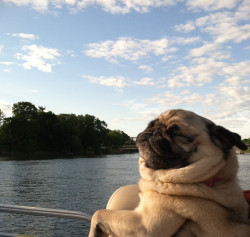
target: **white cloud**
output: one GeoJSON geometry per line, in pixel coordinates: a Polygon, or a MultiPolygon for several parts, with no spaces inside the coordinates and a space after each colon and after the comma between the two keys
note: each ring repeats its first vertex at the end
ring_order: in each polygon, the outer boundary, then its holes
{"type": "Polygon", "coordinates": [[[220,60],[225,59],[229,59],[231,56],[230,52],[222,51],[221,50],[221,45],[217,43],[205,42],[204,43],[201,47],[192,49],[189,52],[189,56],[194,57],[199,57],[207,55],[212,58],[220,60]]]}
{"type": "MultiPolygon", "coordinates": [[[[128,37],[122,37],[115,41],[109,40],[103,42],[97,43],[91,43],[88,45],[88,49],[83,52],[88,56],[95,58],[104,58],[108,61],[118,63],[118,60],[121,59],[127,60],[135,62],[148,57],[153,56],[161,56],[162,61],[166,61],[172,56],[168,54],[178,51],[178,48],[169,46],[176,45],[184,45],[193,44],[202,41],[198,35],[193,37],[175,37],[168,39],[165,37],[158,39],[159,40],[136,39],[128,37]]],[[[147,72],[151,72],[151,68],[147,66],[143,65],[138,68],[143,69],[147,68],[147,72]]]]}
{"type": "Polygon", "coordinates": [[[15,63],[13,62],[0,62],[1,65],[9,66],[15,63]]]}
{"type": "Polygon", "coordinates": [[[16,4],[18,6],[31,6],[33,9],[38,11],[43,12],[48,10],[49,0],[2,0],[3,3],[9,3],[16,4]]]}
{"type": "Polygon", "coordinates": [[[166,55],[170,51],[173,49],[169,49],[169,43],[167,38],[162,38],[158,40],[142,40],[123,37],[114,42],[110,40],[99,43],[92,43],[88,45],[89,49],[85,51],[85,55],[95,58],[104,58],[110,61],[117,61],[119,58],[131,61],[137,61],[140,59],[148,57],[149,55],[162,56],[166,55]]]}
{"type": "Polygon", "coordinates": [[[98,5],[105,11],[114,14],[125,14],[129,13],[133,11],[141,13],[145,13],[149,12],[151,8],[155,8],[159,7],[170,6],[175,5],[178,1],[182,1],[180,0],[129,0],[113,0],[109,1],[97,0],[89,0],[87,1],[76,1],[75,7],[74,10],[78,10],[78,11],[89,6],[94,5],[98,5]]]}
{"type": "Polygon", "coordinates": [[[151,73],[153,71],[152,67],[151,67],[147,65],[143,65],[139,66],[139,69],[143,70],[147,73],[151,73]]]}
{"type": "Polygon", "coordinates": [[[173,55],[169,55],[167,56],[162,57],[162,61],[165,62],[175,57],[173,55]]]}
{"type": "Polygon", "coordinates": [[[221,50],[222,46],[220,44],[212,42],[204,42],[204,43],[201,47],[192,49],[189,52],[189,56],[194,57],[199,57],[207,55],[212,58],[219,60],[225,59],[229,59],[231,56],[230,52],[228,51],[223,51],[221,50]]]}
{"type": "Polygon", "coordinates": [[[197,48],[190,50],[190,55],[194,57],[198,57],[203,56],[203,55],[208,53],[213,52],[218,49],[219,45],[217,44],[211,43],[207,43],[205,44],[199,48],[197,48]]]}
{"type": "Polygon", "coordinates": [[[155,84],[154,79],[152,78],[150,78],[146,77],[148,78],[143,78],[139,81],[134,82],[134,84],[138,85],[149,86],[154,86],[155,84]]]}
{"type": "Polygon", "coordinates": [[[154,96],[151,98],[147,99],[147,102],[153,104],[157,104],[167,108],[172,107],[174,107],[182,105],[191,105],[195,104],[200,101],[201,101],[202,97],[201,95],[196,93],[185,95],[177,94],[170,91],[168,91],[165,93],[154,96]]]}
{"type": "Polygon", "coordinates": [[[112,87],[117,88],[122,88],[134,86],[152,86],[161,87],[163,84],[166,85],[166,83],[164,79],[155,80],[154,78],[149,77],[141,78],[140,80],[136,81],[132,81],[122,76],[112,76],[108,77],[102,76],[97,76],[83,75],[82,77],[92,83],[98,84],[104,86],[112,87]]]}
{"type": "Polygon", "coordinates": [[[58,56],[59,58],[60,54],[57,49],[42,47],[44,46],[38,46],[34,44],[32,45],[24,45],[21,49],[25,52],[23,53],[18,53],[16,54],[16,58],[25,62],[20,65],[24,67],[24,69],[29,70],[33,68],[36,68],[41,71],[46,72],[51,72],[52,70],[52,66],[59,63],[58,60],[58,56]]]}
{"type": "Polygon", "coordinates": [[[12,104],[5,101],[0,101],[0,109],[7,117],[12,115],[12,104]]]}
{"type": "Polygon", "coordinates": [[[227,79],[216,87],[214,87],[212,92],[192,92],[185,89],[183,90],[173,91],[169,90],[165,92],[151,97],[144,100],[144,103],[138,103],[138,101],[130,101],[132,102],[123,105],[135,113],[135,117],[123,118],[123,121],[149,121],[157,116],[165,110],[173,108],[179,108],[188,109],[212,120],[218,124],[225,126],[233,131],[240,133],[244,137],[249,137],[249,131],[248,126],[250,122],[249,115],[250,117],[250,109],[249,105],[250,101],[250,88],[248,87],[249,81],[238,77],[232,77],[227,79]]]}
{"type": "Polygon", "coordinates": [[[250,38],[250,24],[246,24],[239,22],[239,18],[234,15],[230,12],[219,12],[210,15],[206,24],[204,27],[204,31],[211,35],[217,44],[218,43],[225,43],[231,41],[238,43],[239,43],[250,38]]]}
{"type": "MultiPolygon", "coordinates": [[[[9,66],[14,65],[12,64],[16,64],[13,62],[9,62],[5,61],[7,62],[0,62],[0,65],[9,66]]],[[[6,73],[12,72],[11,71],[11,70],[7,68],[6,68],[2,70],[6,73]]]]}
{"type": "Polygon", "coordinates": [[[235,7],[238,2],[240,2],[240,0],[187,0],[187,3],[186,3],[189,9],[194,10],[202,10],[209,11],[218,10],[226,8],[227,9],[231,9],[235,7]]]}
{"type": "Polygon", "coordinates": [[[125,102],[121,103],[121,106],[123,106],[135,112],[141,111],[141,110],[146,108],[147,106],[147,104],[145,103],[138,103],[138,101],[134,100],[126,100],[128,101],[123,101],[125,102]]]}
{"type": "Polygon", "coordinates": [[[123,76],[113,77],[106,77],[102,76],[96,77],[88,75],[85,75],[81,76],[85,79],[86,79],[92,83],[100,84],[101,85],[111,87],[120,88],[124,88],[129,86],[128,82],[127,82],[126,78],[122,77],[123,76]]]}
{"type": "Polygon", "coordinates": [[[236,12],[235,12],[234,16],[237,21],[248,20],[250,19],[250,13],[249,15],[250,9],[250,1],[248,0],[243,0],[239,6],[236,12]]]}
{"type": "Polygon", "coordinates": [[[217,61],[213,58],[198,58],[193,60],[193,66],[182,66],[178,67],[173,77],[170,78],[168,82],[168,87],[173,88],[184,87],[194,85],[198,86],[202,86],[207,83],[209,83],[215,80],[217,76],[222,76],[225,78],[236,76],[245,77],[250,75],[250,70],[249,66],[250,61],[245,61],[237,63],[229,63],[217,61]]]}
{"type": "Polygon", "coordinates": [[[174,29],[179,32],[186,33],[188,33],[195,30],[195,28],[196,28],[194,23],[190,21],[185,24],[180,24],[175,26],[174,29]]]}
{"type": "Polygon", "coordinates": [[[177,44],[184,45],[193,44],[198,42],[202,40],[201,39],[199,36],[195,36],[193,37],[189,37],[185,38],[181,37],[176,37],[172,39],[170,43],[173,44],[177,44]]]}
{"type": "Polygon", "coordinates": [[[76,57],[76,55],[74,51],[72,50],[66,50],[66,54],[70,56],[71,57],[76,57]]]}
{"type": "Polygon", "coordinates": [[[235,77],[236,78],[232,78],[228,79],[218,87],[218,94],[215,96],[218,98],[220,97],[222,101],[216,105],[218,107],[218,111],[214,112],[212,115],[214,119],[227,119],[237,114],[243,113],[247,113],[249,116],[250,110],[249,106],[250,100],[250,88],[244,85],[247,83],[242,79],[235,77]],[[236,82],[240,82],[237,85],[236,82]]]}
{"type": "Polygon", "coordinates": [[[204,108],[203,114],[213,120],[219,120],[228,119],[232,118],[237,115],[243,114],[247,115],[246,119],[249,121],[250,109],[249,105],[250,103],[250,88],[245,85],[250,82],[246,80],[237,77],[233,77],[227,79],[216,88],[215,87],[213,93],[202,94],[198,93],[192,93],[188,91],[184,90],[183,93],[174,93],[170,91],[166,91],[165,93],[157,95],[147,99],[148,103],[167,108],[176,107],[181,107],[183,108],[193,106],[194,109],[198,104],[200,108],[204,108]]]}
{"type": "Polygon", "coordinates": [[[22,39],[29,40],[34,40],[39,39],[39,37],[34,35],[34,34],[19,33],[10,34],[14,37],[18,37],[22,39]]]}
{"type": "MultiPolygon", "coordinates": [[[[230,11],[224,11],[220,12],[212,13],[206,16],[198,18],[194,21],[189,21],[185,24],[176,25],[174,28],[176,30],[184,33],[188,33],[198,28],[203,32],[205,32],[209,34],[217,44],[222,44],[231,41],[239,43],[250,38],[250,25],[243,22],[250,19],[250,13],[249,15],[250,7],[250,0],[244,0],[234,12],[230,11]]],[[[207,2],[208,5],[212,5],[215,3],[221,6],[226,3],[230,5],[233,4],[232,6],[238,2],[236,1],[216,1],[218,0],[210,1],[202,1],[199,0],[195,1],[188,1],[191,2],[203,5],[205,7],[207,2]]]]}
{"type": "Polygon", "coordinates": [[[170,6],[175,5],[179,1],[183,1],[181,0],[124,0],[68,0],[3,0],[4,3],[11,3],[15,4],[19,6],[29,6],[38,11],[42,12],[47,11],[50,9],[60,9],[64,7],[68,7],[72,12],[77,12],[81,10],[90,6],[95,5],[101,7],[105,11],[114,14],[124,14],[129,13],[133,11],[143,13],[149,12],[151,8],[170,6]]]}

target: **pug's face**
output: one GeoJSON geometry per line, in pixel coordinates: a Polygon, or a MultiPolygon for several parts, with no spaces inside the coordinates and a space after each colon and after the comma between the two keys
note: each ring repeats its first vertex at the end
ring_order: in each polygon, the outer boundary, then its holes
{"type": "Polygon", "coordinates": [[[226,159],[230,149],[235,145],[244,150],[248,147],[243,143],[242,143],[239,135],[231,132],[221,126],[217,126],[209,120],[189,111],[183,110],[170,110],[149,123],[148,127],[143,132],[138,135],[136,143],[139,149],[140,155],[146,162],[147,167],[154,169],[160,169],[181,168],[187,166],[198,159],[201,159],[204,152],[204,147],[207,149],[216,149],[220,150],[224,157],[226,159]]]}

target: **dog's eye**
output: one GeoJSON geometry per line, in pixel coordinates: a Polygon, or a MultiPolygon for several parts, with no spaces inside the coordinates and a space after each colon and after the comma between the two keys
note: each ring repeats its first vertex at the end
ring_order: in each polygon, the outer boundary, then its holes
{"type": "Polygon", "coordinates": [[[169,128],[167,130],[167,134],[172,135],[177,131],[181,130],[180,129],[178,125],[175,124],[173,125],[169,128]]]}
{"type": "Polygon", "coordinates": [[[179,142],[185,144],[187,144],[193,142],[193,138],[185,135],[185,134],[182,133],[180,127],[177,125],[175,124],[173,125],[169,128],[168,128],[166,132],[174,141],[179,142]]]}
{"type": "Polygon", "coordinates": [[[175,137],[175,139],[179,142],[184,143],[182,144],[187,144],[193,142],[193,138],[185,136],[180,134],[176,134],[175,137]]]}

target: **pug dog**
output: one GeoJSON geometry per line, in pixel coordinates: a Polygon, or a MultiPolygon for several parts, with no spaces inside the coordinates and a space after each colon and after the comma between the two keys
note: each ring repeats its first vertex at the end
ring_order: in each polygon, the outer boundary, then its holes
{"type": "Polygon", "coordinates": [[[234,146],[243,150],[247,148],[239,135],[215,124],[211,121],[192,112],[184,110],[171,110],[162,114],[156,119],[149,123],[148,127],[137,136],[137,145],[140,153],[139,164],[140,179],[138,184],[140,201],[137,207],[133,210],[100,210],[93,214],[89,237],[111,236],[116,237],[218,237],[224,236],[231,237],[250,237],[250,223],[248,217],[248,206],[237,180],[238,163],[234,146]]]}

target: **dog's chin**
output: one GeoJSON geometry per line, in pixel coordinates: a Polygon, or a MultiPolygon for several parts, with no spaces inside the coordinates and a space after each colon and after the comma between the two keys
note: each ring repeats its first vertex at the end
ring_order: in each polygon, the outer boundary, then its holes
{"type": "Polygon", "coordinates": [[[145,131],[138,135],[137,140],[137,145],[139,149],[140,155],[145,161],[147,167],[157,170],[158,169],[168,169],[179,168],[184,167],[188,165],[188,161],[190,154],[184,151],[181,147],[162,136],[162,131],[156,128],[153,132],[145,130],[145,131]]]}
{"type": "Polygon", "coordinates": [[[139,151],[140,155],[145,161],[147,167],[150,168],[157,170],[162,169],[176,169],[184,167],[188,165],[189,164],[188,162],[189,156],[183,152],[183,154],[179,154],[171,152],[167,152],[161,153],[158,151],[149,146],[139,146],[139,151]]]}
{"type": "Polygon", "coordinates": [[[165,169],[163,170],[173,169],[177,169],[185,167],[190,163],[187,162],[178,163],[174,162],[160,162],[157,156],[155,159],[149,159],[142,156],[139,157],[142,157],[145,161],[146,167],[156,170],[165,169]]]}

